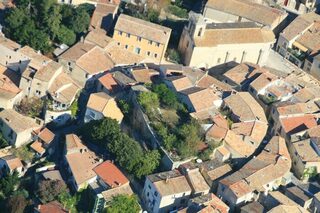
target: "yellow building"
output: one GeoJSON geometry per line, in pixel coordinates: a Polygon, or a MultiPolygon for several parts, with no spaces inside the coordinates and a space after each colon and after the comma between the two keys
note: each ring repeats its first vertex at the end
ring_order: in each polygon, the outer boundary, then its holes
{"type": "Polygon", "coordinates": [[[136,18],[122,14],[118,18],[114,31],[113,39],[117,41],[117,44],[123,48],[133,52],[140,55],[144,57],[145,56],[155,62],[160,63],[163,61],[169,40],[170,39],[171,29],[136,18]]]}

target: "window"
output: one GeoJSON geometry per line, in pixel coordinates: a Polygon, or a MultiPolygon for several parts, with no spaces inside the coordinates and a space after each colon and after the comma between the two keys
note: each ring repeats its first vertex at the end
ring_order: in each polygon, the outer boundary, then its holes
{"type": "Polygon", "coordinates": [[[122,36],[122,32],[120,31],[118,31],[118,35],[122,36]]]}
{"type": "Polygon", "coordinates": [[[152,186],[148,185],[148,188],[151,189],[151,187],[152,186]]]}
{"type": "Polygon", "coordinates": [[[70,67],[71,66],[71,62],[68,62],[68,66],[70,67]]]}
{"type": "Polygon", "coordinates": [[[130,34],[128,32],[126,36],[128,38],[130,38],[130,34]]]}
{"type": "Polygon", "coordinates": [[[160,45],[160,43],[157,42],[156,45],[158,48],[160,45]]]}
{"type": "Polygon", "coordinates": [[[200,28],[198,32],[198,37],[200,37],[202,33],[202,28],[200,28]]]}
{"type": "Polygon", "coordinates": [[[147,51],[147,56],[150,56],[151,54],[151,52],[149,51],[147,51]]]}
{"type": "Polygon", "coordinates": [[[137,47],[135,49],[135,53],[140,54],[141,49],[137,47]]]}
{"type": "Polygon", "coordinates": [[[125,45],[125,49],[128,49],[128,45],[125,45]]]}
{"type": "Polygon", "coordinates": [[[188,40],[186,46],[188,49],[189,45],[189,41],[188,40]]]}
{"type": "Polygon", "coordinates": [[[149,40],[148,43],[148,44],[152,45],[153,42],[149,40]]]}
{"type": "Polygon", "coordinates": [[[141,37],[137,37],[137,41],[141,42],[142,38],[141,37]]]}
{"type": "Polygon", "coordinates": [[[117,45],[120,46],[120,42],[118,42],[117,45]]]}
{"type": "Polygon", "coordinates": [[[154,57],[157,58],[157,54],[155,52],[154,57]]]}
{"type": "Polygon", "coordinates": [[[157,198],[158,195],[158,192],[156,191],[155,190],[154,194],[157,198]]]}

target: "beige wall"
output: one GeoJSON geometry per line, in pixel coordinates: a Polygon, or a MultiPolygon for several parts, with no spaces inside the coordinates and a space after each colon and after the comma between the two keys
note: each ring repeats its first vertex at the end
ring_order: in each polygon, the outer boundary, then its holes
{"type": "Polygon", "coordinates": [[[22,72],[27,66],[27,65],[30,61],[30,59],[26,56],[20,53],[7,48],[1,45],[0,46],[0,64],[9,68],[12,70],[19,72],[22,72]]]}
{"type": "Polygon", "coordinates": [[[182,193],[163,196],[163,198],[159,192],[157,196],[155,196],[155,192],[157,192],[157,189],[151,181],[147,178],[145,182],[143,193],[144,202],[147,204],[146,206],[149,207],[148,204],[153,202],[151,200],[155,200],[154,208],[153,209],[149,209],[148,208],[149,212],[156,213],[162,213],[169,212],[169,210],[173,210],[173,207],[177,209],[182,206],[186,206],[188,202],[191,191],[189,191],[182,193]],[[184,199],[184,204],[181,204],[182,199],[184,199]]]}
{"type": "Polygon", "coordinates": [[[7,109],[12,109],[14,105],[19,103],[21,100],[23,96],[23,94],[21,91],[20,93],[13,97],[8,99],[6,98],[1,98],[0,96],[0,108],[7,109]]]}
{"type": "Polygon", "coordinates": [[[159,46],[157,46],[157,42],[153,41],[150,45],[150,40],[141,37],[141,41],[138,40],[138,36],[134,35],[131,34],[130,37],[127,37],[127,33],[123,32],[121,33],[117,30],[114,31],[113,39],[115,39],[119,44],[122,48],[126,48],[126,44],[128,50],[135,53],[135,48],[140,48],[141,50],[139,55],[149,58],[159,63],[163,61],[169,40],[164,44],[159,44],[159,46]],[[148,55],[148,52],[150,52],[150,55],[148,55]]]}
{"type": "Polygon", "coordinates": [[[199,47],[193,46],[193,42],[186,30],[185,30],[181,38],[179,45],[179,50],[182,54],[184,58],[184,64],[188,66],[203,67],[209,68],[218,65],[231,61],[235,61],[239,63],[246,62],[257,63],[257,61],[259,65],[264,65],[268,58],[270,51],[271,47],[274,43],[258,43],[236,44],[227,44],[210,47],[199,47]],[[259,59],[260,49],[262,53],[259,59]]]}
{"type": "Polygon", "coordinates": [[[11,146],[12,145],[16,147],[19,147],[26,143],[31,141],[32,136],[31,134],[33,130],[33,128],[30,128],[24,131],[17,133],[13,131],[11,133],[11,128],[4,123],[3,124],[0,128],[1,132],[4,137],[8,142],[11,146]],[[10,132],[12,136],[10,138],[10,132]]]}

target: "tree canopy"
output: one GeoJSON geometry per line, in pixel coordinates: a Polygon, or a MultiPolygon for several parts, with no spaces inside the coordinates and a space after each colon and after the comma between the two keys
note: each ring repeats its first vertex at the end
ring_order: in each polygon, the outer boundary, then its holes
{"type": "Polygon", "coordinates": [[[81,5],[77,7],[63,4],[63,5],[58,4],[56,0],[16,0],[15,2],[17,7],[10,9],[8,13],[6,13],[5,20],[4,32],[7,37],[14,40],[23,45],[28,45],[37,50],[41,50],[45,53],[51,51],[55,42],[70,45],[74,44],[78,38],[79,39],[82,34],[87,31],[90,20],[90,15],[92,12],[92,7],[87,5],[81,5]]]}
{"type": "Polygon", "coordinates": [[[106,213],[138,213],[140,210],[140,206],[139,206],[137,197],[133,195],[129,196],[130,195],[119,195],[114,197],[113,197],[111,201],[106,209],[106,213]]]}
{"type": "Polygon", "coordinates": [[[159,165],[160,157],[160,153],[156,150],[152,151],[144,152],[138,142],[131,138],[126,134],[122,132],[118,123],[116,120],[109,118],[103,118],[105,119],[90,122],[84,125],[80,132],[85,141],[89,141],[97,144],[101,146],[106,149],[114,155],[117,162],[120,166],[124,168],[130,173],[134,175],[139,178],[152,173],[159,165]]]}
{"type": "Polygon", "coordinates": [[[63,181],[57,180],[42,180],[42,181],[38,183],[37,194],[41,200],[44,203],[52,201],[58,198],[59,195],[64,192],[67,191],[67,187],[64,183],[63,181]]]}

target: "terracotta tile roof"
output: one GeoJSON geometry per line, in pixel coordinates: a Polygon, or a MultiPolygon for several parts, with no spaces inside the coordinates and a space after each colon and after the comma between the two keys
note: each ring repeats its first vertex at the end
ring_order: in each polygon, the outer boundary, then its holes
{"type": "Polygon", "coordinates": [[[213,77],[209,75],[202,77],[196,84],[196,86],[204,88],[211,88],[218,91],[228,92],[229,91],[233,91],[232,87],[225,83],[221,81],[220,81],[213,77]]]}
{"type": "Polygon", "coordinates": [[[198,194],[196,193],[203,192],[208,192],[210,189],[209,185],[206,182],[204,178],[199,171],[200,170],[197,170],[193,171],[189,171],[187,175],[187,179],[190,184],[191,187],[193,191],[193,193],[198,194]]]}
{"type": "Polygon", "coordinates": [[[319,51],[320,47],[320,32],[319,34],[320,26],[320,18],[318,21],[313,23],[310,29],[305,32],[295,40],[298,42],[294,44],[300,44],[307,48],[310,51],[312,51],[311,54],[316,53],[319,51]]]}
{"type": "Polygon", "coordinates": [[[293,146],[298,155],[304,163],[307,162],[320,162],[320,157],[316,151],[313,147],[312,142],[311,143],[310,139],[307,139],[305,140],[304,140],[296,142],[293,143],[293,146]]]}
{"type": "Polygon", "coordinates": [[[108,74],[104,75],[98,79],[101,84],[107,89],[112,92],[113,91],[115,92],[119,90],[120,89],[120,85],[117,83],[113,77],[113,74],[111,73],[106,73],[108,74]]]}
{"type": "Polygon", "coordinates": [[[78,149],[76,150],[85,149],[87,148],[82,142],[78,136],[74,134],[70,134],[66,135],[66,149],[69,150],[78,149]]]}
{"type": "Polygon", "coordinates": [[[248,77],[250,74],[256,67],[254,67],[250,64],[244,63],[242,63],[232,68],[223,74],[223,76],[227,77],[228,79],[232,81],[238,85],[242,85],[247,79],[248,81],[248,77]]]}
{"type": "Polygon", "coordinates": [[[180,91],[191,87],[194,85],[192,83],[187,76],[180,75],[182,76],[172,76],[166,77],[166,80],[171,82],[173,85],[176,91],[180,91]]]}
{"type": "Polygon", "coordinates": [[[63,205],[57,201],[52,201],[46,204],[40,205],[38,207],[38,211],[41,213],[66,213],[70,212],[68,210],[64,209],[63,205]]]}
{"type": "Polygon", "coordinates": [[[33,142],[30,146],[34,151],[41,155],[45,153],[46,150],[43,148],[42,143],[37,140],[38,141],[33,142]]]}
{"type": "Polygon", "coordinates": [[[104,52],[101,48],[97,47],[95,47],[89,51],[80,58],[76,62],[78,66],[85,70],[88,74],[93,75],[112,69],[115,65],[111,58],[106,54],[104,52]]]}
{"type": "Polygon", "coordinates": [[[12,171],[16,169],[24,167],[23,166],[23,165],[20,159],[16,157],[13,155],[9,155],[1,157],[4,161],[5,160],[11,172],[12,171]]]}
{"type": "MultiPolygon", "coordinates": [[[[211,170],[208,170],[207,173],[210,179],[210,180],[214,181],[232,171],[232,169],[229,164],[224,164],[220,166],[211,170]]],[[[222,146],[221,146],[217,148],[219,152],[223,154],[223,156],[229,155],[230,154],[229,151],[222,146]]]]}
{"type": "Polygon", "coordinates": [[[195,46],[200,47],[212,47],[221,45],[236,44],[246,44],[267,43],[275,43],[275,36],[271,29],[269,30],[261,28],[250,28],[252,29],[244,28],[233,28],[231,29],[206,29],[202,37],[198,37],[194,39],[195,46]]]}
{"type": "Polygon", "coordinates": [[[218,0],[209,0],[206,5],[206,7],[212,8],[219,11],[233,15],[239,16],[261,24],[269,26],[272,26],[279,23],[286,17],[286,13],[278,9],[269,7],[264,5],[244,0],[228,0],[224,1],[218,0]]]}
{"type": "Polygon", "coordinates": [[[117,105],[116,101],[110,96],[103,92],[98,92],[100,93],[92,93],[89,98],[87,105],[87,108],[93,109],[95,111],[102,113],[105,117],[109,117],[118,120],[120,123],[124,116],[123,114],[117,105]]]}
{"type": "Polygon", "coordinates": [[[149,40],[163,44],[166,44],[169,40],[171,32],[171,29],[166,27],[136,18],[123,14],[121,14],[118,18],[118,20],[115,27],[115,30],[120,31],[144,38],[149,40]]]}
{"type": "Polygon", "coordinates": [[[295,205],[279,205],[275,207],[268,211],[268,213],[306,213],[310,212],[308,211],[302,207],[297,204],[295,205]]]}
{"type": "Polygon", "coordinates": [[[58,102],[71,105],[70,104],[73,102],[77,95],[80,90],[80,87],[67,73],[63,72],[57,76],[55,80],[51,85],[48,91],[53,99],[58,102]]]}
{"type": "Polygon", "coordinates": [[[206,133],[206,139],[208,139],[212,138],[212,139],[220,141],[220,140],[224,139],[227,133],[228,129],[221,127],[215,124],[213,125],[212,125],[206,133]]]}
{"type": "Polygon", "coordinates": [[[147,58],[142,56],[134,53],[128,50],[122,48],[114,43],[110,43],[105,49],[106,53],[113,61],[115,65],[119,65],[138,64],[142,62],[147,58]]]}
{"type": "Polygon", "coordinates": [[[101,193],[104,198],[107,201],[105,202],[111,201],[111,200],[114,196],[121,195],[133,195],[134,193],[131,188],[129,184],[126,184],[119,187],[113,188],[112,188],[102,192],[103,193],[101,193]]]}
{"type": "Polygon", "coordinates": [[[173,195],[183,193],[191,193],[192,190],[185,176],[181,174],[178,170],[173,170],[171,171],[158,173],[147,176],[147,177],[154,185],[157,190],[160,194],[162,196],[173,195]]]}
{"type": "Polygon", "coordinates": [[[231,175],[221,180],[221,183],[229,187],[234,193],[238,198],[246,194],[255,190],[264,191],[264,185],[279,179],[289,173],[291,168],[291,159],[287,148],[284,139],[275,135],[270,141],[265,148],[257,157],[252,159],[247,163],[239,170],[231,175]]]}
{"type": "Polygon", "coordinates": [[[267,132],[268,126],[268,124],[259,122],[255,121],[257,122],[247,122],[233,123],[231,129],[233,131],[237,134],[239,135],[250,136],[253,140],[259,144],[261,143],[264,138],[267,132]]]}
{"type": "Polygon", "coordinates": [[[92,30],[94,31],[90,31],[85,38],[85,43],[87,43],[97,45],[102,48],[104,49],[105,48],[112,42],[113,42],[113,39],[111,37],[107,36],[105,31],[99,30],[92,30]]]}
{"type": "Polygon", "coordinates": [[[85,151],[83,152],[76,152],[68,154],[65,156],[73,176],[77,185],[83,184],[84,183],[95,177],[96,177],[96,173],[93,170],[96,166],[100,164],[99,159],[93,152],[89,151],[85,151]]]}
{"type": "Polygon", "coordinates": [[[82,57],[84,55],[94,48],[96,46],[93,44],[86,43],[80,42],[77,43],[66,51],[60,56],[59,55],[59,59],[69,60],[72,61],[76,61],[82,57]]]}
{"type": "Polygon", "coordinates": [[[196,112],[199,111],[207,110],[214,107],[214,101],[219,100],[219,99],[215,93],[210,89],[208,89],[197,87],[193,87],[186,89],[185,89],[178,92],[188,97],[196,112]]]}
{"type": "Polygon", "coordinates": [[[320,16],[314,12],[310,12],[299,16],[295,19],[286,27],[281,35],[289,41],[290,41],[307,29],[315,22],[313,21],[320,21],[320,16]]]}
{"type": "Polygon", "coordinates": [[[224,139],[224,144],[230,153],[236,156],[238,155],[246,157],[249,157],[255,151],[255,147],[254,146],[243,141],[239,135],[238,135],[234,132],[230,130],[228,130],[226,135],[224,139]]]}
{"type": "Polygon", "coordinates": [[[29,64],[27,65],[37,70],[39,70],[49,63],[50,62],[52,62],[53,61],[49,58],[45,56],[28,46],[24,46],[24,47],[19,49],[18,52],[23,54],[30,58],[31,60],[29,64]]]}
{"type": "Polygon", "coordinates": [[[45,65],[35,73],[34,78],[38,79],[42,81],[47,82],[51,81],[55,76],[56,73],[60,71],[61,71],[62,67],[59,63],[52,61],[45,65]]]}
{"type": "MultiPolygon", "coordinates": [[[[277,76],[273,74],[268,72],[263,72],[265,73],[262,73],[249,85],[258,92],[266,87],[272,82],[278,79],[278,77],[277,76]]],[[[269,89],[270,91],[270,88],[269,89]]]]}
{"type": "Polygon", "coordinates": [[[53,140],[55,136],[56,135],[47,128],[43,128],[38,135],[38,136],[41,140],[42,141],[46,143],[46,144],[50,144],[53,140]]]}
{"type": "Polygon", "coordinates": [[[247,92],[238,92],[238,93],[231,95],[223,100],[225,103],[232,112],[233,114],[237,116],[240,121],[253,121],[257,120],[258,121],[267,123],[267,120],[263,109],[255,99],[247,92]]]}
{"type": "Polygon", "coordinates": [[[90,29],[103,29],[107,31],[109,31],[112,25],[113,21],[113,16],[117,13],[118,9],[118,5],[112,4],[105,4],[107,3],[102,4],[98,3],[96,6],[96,8],[91,18],[90,27],[90,29]]]}
{"type": "Polygon", "coordinates": [[[0,45],[7,47],[8,49],[15,50],[19,49],[22,46],[17,43],[1,35],[0,36],[0,45]]]}
{"type": "Polygon", "coordinates": [[[14,132],[19,133],[29,129],[33,130],[36,129],[40,128],[40,124],[37,124],[36,120],[29,117],[23,115],[11,109],[6,109],[0,112],[0,120],[1,120],[13,130],[14,132]]]}
{"type": "Polygon", "coordinates": [[[213,123],[220,127],[224,128],[225,129],[229,129],[228,122],[222,114],[218,114],[214,116],[212,116],[211,120],[212,118],[213,123]]]}
{"type": "Polygon", "coordinates": [[[110,161],[105,161],[93,169],[94,171],[106,184],[112,188],[115,188],[120,186],[129,183],[129,181],[123,173],[110,161]]]}
{"type": "Polygon", "coordinates": [[[2,97],[6,99],[8,98],[9,99],[14,97],[20,93],[21,91],[8,77],[0,73],[0,97],[2,97]]]}
{"type": "Polygon", "coordinates": [[[317,126],[317,124],[316,117],[313,115],[307,114],[302,116],[296,117],[292,117],[280,118],[281,125],[285,132],[285,133],[289,134],[293,134],[301,131],[307,129],[317,126]]]}
{"type": "Polygon", "coordinates": [[[152,77],[153,77],[159,74],[160,73],[155,70],[151,69],[141,69],[137,70],[132,70],[131,73],[133,77],[137,82],[144,83],[152,83],[152,77]]]}

